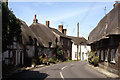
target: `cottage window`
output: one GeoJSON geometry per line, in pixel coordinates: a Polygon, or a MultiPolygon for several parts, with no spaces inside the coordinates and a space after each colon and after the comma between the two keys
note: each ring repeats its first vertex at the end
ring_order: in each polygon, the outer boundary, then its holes
{"type": "Polygon", "coordinates": [[[114,63],[115,63],[115,49],[112,49],[111,52],[111,62],[114,63]]]}

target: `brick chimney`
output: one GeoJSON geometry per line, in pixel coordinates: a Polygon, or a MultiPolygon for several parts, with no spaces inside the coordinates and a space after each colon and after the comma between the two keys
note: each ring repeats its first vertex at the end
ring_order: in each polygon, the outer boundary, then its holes
{"type": "Polygon", "coordinates": [[[47,20],[46,23],[46,25],[49,29],[50,21],[47,20]]]}
{"type": "Polygon", "coordinates": [[[63,25],[58,25],[58,28],[61,33],[63,33],[63,25]]]}
{"type": "Polygon", "coordinates": [[[35,18],[33,19],[33,23],[38,23],[38,20],[36,19],[36,15],[35,13],[35,18]]]}
{"type": "Polygon", "coordinates": [[[63,34],[65,34],[66,36],[67,29],[63,29],[63,34]]]}
{"type": "Polygon", "coordinates": [[[113,5],[115,9],[119,4],[120,6],[120,1],[115,1],[115,4],[113,5]]]}

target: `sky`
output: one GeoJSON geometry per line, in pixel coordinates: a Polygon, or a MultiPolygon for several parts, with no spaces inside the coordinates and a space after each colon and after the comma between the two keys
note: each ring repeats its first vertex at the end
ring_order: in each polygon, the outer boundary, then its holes
{"type": "Polygon", "coordinates": [[[80,37],[87,37],[91,31],[95,28],[101,19],[105,16],[105,12],[104,8],[106,7],[106,13],[111,12],[109,11],[113,9],[113,4],[116,2],[9,2],[8,5],[9,9],[12,10],[16,17],[26,22],[26,23],[29,27],[33,22],[34,16],[36,13],[39,24],[40,23],[45,24],[45,21],[48,20],[50,21],[50,27],[58,29],[58,25],[59,25],[63,24],[63,28],[67,29],[67,35],[70,36],[77,36],[77,24],[79,21],[79,28],[80,34],[79,32],[80,37]]]}

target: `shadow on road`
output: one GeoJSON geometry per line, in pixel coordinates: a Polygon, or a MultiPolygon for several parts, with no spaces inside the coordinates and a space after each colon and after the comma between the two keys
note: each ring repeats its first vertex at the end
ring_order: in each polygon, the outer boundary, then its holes
{"type": "Polygon", "coordinates": [[[39,80],[44,79],[49,75],[45,73],[41,73],[38,71],[26,71],[21,73],[20,73],[12,75],[13,76],[9,76],[8,78],[1,79],[4,80],[39,80]]]}

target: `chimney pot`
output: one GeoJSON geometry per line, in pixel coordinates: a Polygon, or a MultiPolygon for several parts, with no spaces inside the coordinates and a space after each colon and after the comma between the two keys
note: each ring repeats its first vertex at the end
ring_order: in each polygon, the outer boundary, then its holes
{"type": "Polygon", "coordinates": [[[63,29],[63,32],[66,36],[67,29],[63,29]]]}
{"type": "Polygon", "coordinates": [[[35,15],[35,20],[36,18],[36,13],[35,15]]]}
{"type": "Polygon", "coordinates": [[[49,29],[50,21],[47,20],[46,23],[46,25],[49,29]]]}
{"type": "Polygon", "coordinates": [[[120,1],[115,1],[115,4],[113,5],[115,9],[120,3],[120,1]]]}
{"type": "Polygon", "coordinates": [[[36,15],[35,13],[35,18],[33,20],[34,23],[38,23],[38,20],[36,19],[36,15]]]}
{"type": "Polygon", "coordinates": [[[58,25],[58,27],[59,31],[63,33],[63,25],[58,25]]]}

